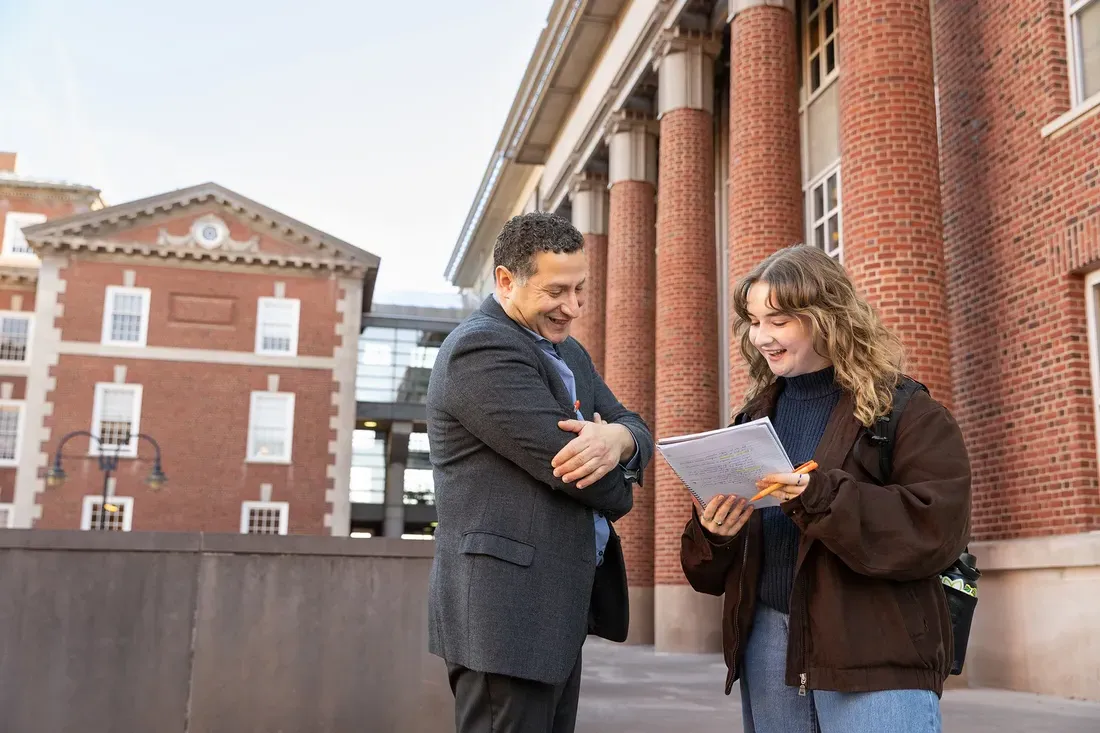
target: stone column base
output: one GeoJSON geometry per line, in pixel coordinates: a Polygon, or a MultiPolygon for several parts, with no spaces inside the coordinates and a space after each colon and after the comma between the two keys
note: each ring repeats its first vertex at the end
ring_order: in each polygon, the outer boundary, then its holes
{"type": "Polygon", "coordinates": [[[687,585],[658,585],[654,592],[654,606],[655,620],[654,627],[655,649],[660,652],[691,653],[717,653],[722,651],[721,617],[723,598],[699,593],[687,585]]]}
{"type": "Polygon", "coordinates": [[[1042,538],[971,543],[970,548],[983,575],[978,584],[979,598],[964,668],[966,680],[971,687],[992,687],[1100,702],[1100,567],[1100,532],[1042,538]]]}
{"type": "Polygon", "coordinates": [[[654,588],[631,586],[628,589],[630,609],[630,626],[625,644],[632,645],[652,645],[654,641],[654,588]]]}

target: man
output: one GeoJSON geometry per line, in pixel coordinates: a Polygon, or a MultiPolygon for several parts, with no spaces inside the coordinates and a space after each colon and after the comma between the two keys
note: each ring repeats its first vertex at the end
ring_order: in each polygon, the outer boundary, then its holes
{"type": "Polygon", "coordinates": [[[494,248],[495,293],[449,335],[437,355],[428,390],[428,425],[439,521],[429,597],[430,651],[446,660],[455,700],[457,733],[572,733],[575,724],[581,669],[581,647],[588,633],[623,642],[628,624],[626,579],[620,544],[610,524],[631,510],[633,485],[653,455],[652,436],[641,418],[623,407],[599,377],[585,348],[569,337],[570,324],[581,313],[588,267],[581,234],[568,222],[550,214],[532,213],[512,218],[501,231],[494,248]]]}

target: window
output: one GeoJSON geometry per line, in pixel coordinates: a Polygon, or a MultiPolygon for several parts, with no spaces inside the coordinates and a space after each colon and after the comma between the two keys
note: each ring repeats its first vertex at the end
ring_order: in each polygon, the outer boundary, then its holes
{"type": "Polygon", "coordinates": [[[3,245],[3,256],[12,255],[26,257],[35,257],[33,253],[21,229],[45,222],[47,216],[37,213],[9,212],[5,218],[3,245]]]}
{"type": "Polygon", "coordinates": [[[0,401],[0,466],[14,466],[18,464],[18,459],[21,442],[21,429],[23,422],[24,403],[20,401],[0,401]]]}
{"type": "Polygon", "coordinates": [[[102,343],[107,345],[146,346],[149,311],[150,289],[113,286],[107,286],[102,334],[102,343]]]}
{"type": "Polygon", "coordinates": [[[832,257],[842,261],[842,245],[840,215],[840,170],[838,165],[809,187],[807,215],[810,231],[810,241],[832,257]]]}
{"type": "Polygon", "coordinates": [[[102,496],[84,496],[81,524],[81,530],[101,530],[130,532],[132,527],[133,497],[117,497],[111,496],[107,497],[106,512],[102,511],[102,496]]]}
{"type": "Polygon", "coordinates": [[[291,459],[292,447],[295,395],[287,393],[253,392],[251,398],[247,453],[249,461],[258,462],[289,463],[291,459]]]}
{"type": "Polygon", "coordinates": [[[12,528],[14,524],[14,504],[6,503],[4,504],[0,504],[0,528],[12,528]]]}
{"type": "Polygon", "coordinates": [[[99,438],[99,442],[94,440],[90,441],[91,455],[98,455],[101,451],[112,454],[117,450],[118,455],[124,457],[137,457],[137,434],[140,430],[140,417],[142,397],[142,385],[102,383],[96,385],[91,432],[99,438]]]}
{"type": "Polygon", "coordinates": [[[806,0],[802,3],[805,10],[806,45],[805,54],[809,87],[809,95],[813,95],[835,76],[838,68],[837,5],[836,0],[806,0]]]}
{"type": "Polygon", "coordinates": [[[1100,0],[1067,0],[1067,17],[1071,78],[1073,90],[1072,99],[1074,106],[1085,103],[1100,92],[1100,0]]]}
{"type": "Polygon", "coordinates": [[[296,299],[265,297],[259,299],[258,305],[255,353],[257,354],[297,356],[300,310],[300,301],[296,299]]]}
{"type": "Polygon", "coordinates": [[[32,318],[30,315],[14,313],[1,313],[0,318],[0,362],[26,362],[30,336],[32,318]]]}
{"type": "Polygon", "coordinates": [[[257,534],[286,535],[288,527],[289,504],[285,502],[271,502],[247,501],[242,503],[240,530],[241,534],[257,534]]]}

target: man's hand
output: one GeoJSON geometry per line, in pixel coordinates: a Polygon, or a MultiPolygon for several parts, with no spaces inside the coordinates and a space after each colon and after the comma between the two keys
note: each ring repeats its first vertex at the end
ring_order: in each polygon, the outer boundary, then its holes
{"type": "Polygon", "coordinates": [[[591,485],[603,477],[620,462],[629,458],[635,450],[634,438],[628,429],[622,425],[605,423],[597,412],[593,421],[569,420],[559,421],[558,426],[563,430],[577,433],[577,437],[570,441],[552,460],[555,475],[567,483],[577,482],[577,488],[582,489],[591,485]]]}

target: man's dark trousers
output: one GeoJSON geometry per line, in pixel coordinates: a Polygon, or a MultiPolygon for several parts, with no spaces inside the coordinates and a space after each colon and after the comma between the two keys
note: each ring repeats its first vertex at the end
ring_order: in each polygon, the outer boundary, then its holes
{"type": "Polygon", "coordinates": [[[565,682],[555,685],[496,674],[477,672],[455,664],[447,664],[451,688],[456,698],[456,733],[573,733],[577,716],[582,664],[579,654],[575,666],[565,682]]]}

